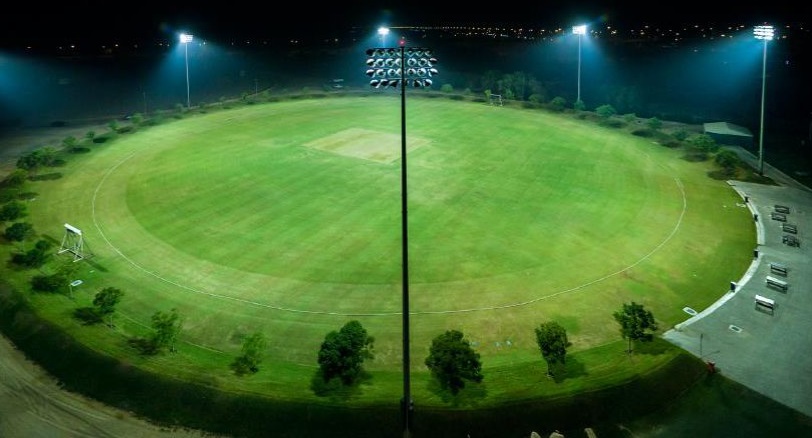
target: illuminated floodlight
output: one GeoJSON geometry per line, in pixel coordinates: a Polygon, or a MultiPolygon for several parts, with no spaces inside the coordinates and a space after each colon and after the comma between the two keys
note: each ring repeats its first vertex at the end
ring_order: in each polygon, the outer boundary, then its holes
{"type": "Polygon", "coordinates": [[[769,41],[773,39],[774,35],[774,27],[770,25],[760,25],[754,27],[754,35],[756,39],[764,40],[769,41]]]}
{"type": "Polygon", "coordinates": [[[572,27],[572,33],[578,35],[585,35],[586,33],[587,26],[585,25],[578,25],[572,27]]]}
{"type": "Polygon", "coordinates": [[[386,43],[385,45],[386,36],[390,33],[390,29],[388,27],[382,26],[380,27],[379,27],[377,32],[379,35],[381,39],[381,47],[385,47],[386,43]]]}

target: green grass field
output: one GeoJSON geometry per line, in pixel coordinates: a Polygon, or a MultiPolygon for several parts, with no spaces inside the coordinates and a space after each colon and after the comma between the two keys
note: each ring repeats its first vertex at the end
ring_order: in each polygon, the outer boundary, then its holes
{"type": "MultiPolygon", "coordinates": [[[[75,298],[31,293],[29,297],[40,314],[58,324],[79,341],[134,366],[230,391],[257,394],[280,400],[363,406],[391,403],[401,392],[401,120],[399,96],[369,96],[285,101],[193,115],[117,137],[67,161],[61,179],[36,183],[28,217],[37,231],[61,242],[66,222],[81,229],[90,259],[80,262],[75,298]],[[365,364],[369,377],[349,395],[337,401],[313,391],[317,352],[325,335],[357,318],[375,339],[375,358],[365,364]],[[178,353],[143,358],[127,345],[127,338],[147,334],[152,313],[177,308],[184,320],[178,353]],[[116,312],[116,329],[83,325],[71,316],[74,308],[90,305],[97,290],[111,285],[126,292],[116,312]],[[269,343],[259,373],[239,378],[229,368],[246,335],[262,331],[269,343]]],[[[653,311],[662,332],[687,318],[684,307],[701,310],[719,298],[750,264],[755,243],[755,223],[739,196],[726,183],[707,176],[714,164],[682,160],[683,150],[564,114],[442,99],[410,98],[407,103],[409,280],[411,320],[412,395],[423,405],[442,407],[450,405],[423,365],[432,338],[448,329],[460,329],[482,356],[484,382],[466,389],[464,405],[487,406],[542,397],[558,397],[618,384],[669,362],[678,352],[667,348],[645,349],[629,359],[612,314],[625,302],[637,301],[653,311]],[[565,326],[572,344],[566,377],[556,380],[545,378],[546,367],[535,344],[534,327],[551,319],[565,326]]],[[[9,278],[25,286],[25,273],[9,271],[9,278]]]]}

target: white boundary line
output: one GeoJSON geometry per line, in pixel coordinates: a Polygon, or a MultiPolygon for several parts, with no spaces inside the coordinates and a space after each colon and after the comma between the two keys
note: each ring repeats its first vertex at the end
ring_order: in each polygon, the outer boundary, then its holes
{"type": "MultiPolygon", "coordinates": [[[[101,188],[111,174],[119,167],[137,154],[133,153],[109,169],[102,178],[94,191],[92,199],[92,214],[94,226],[110,248],[139,271],[186,291],[215,298],[281,311],[296,313],[335,316],[356,316],[360,317],[381,316],[400,316],[403,312],[390,312],[368,313],[313,311],[273,305],[200,290],[181,284],[166,278],[140,265],[128,257],[109,240],[101,228],[96,212],[96,199],[101,188]]],[[[619,270],[588,282],[574,287],[525,301],[496,306],[480,307],[453,310],[408,312],[412,315],[453,314],[506,309],[525,306],[562,295],[575,292],[618,275],[631,269],[648,259],[665,245],[676,233],[680,227],[687,208],[687,200],[683,185],[679,179],[675,177],[675,182],[681,194],[683,206],[678,219],[673,229],[665,239],[637,261],[619,270]]]]}
{"type": "MultiPolygon", "coordinates": [[[[733,297],[752,277],[760,264],[761,256],[759,252],[759,257],[753,259],[748,269],[743,275],[741,279],[736,283],[735,290],[730,290],[711,305],[692,317],[674,326],[673,330],[679,331],[712,313],[733,297]]],[[[757,235],[757,241],[758,245],[764,244],[764,229],[761,214],[756,221],[757,235]]],[[[748,196],[728,180],[728,184],[745,200],[748,196]]],[[[757,213],[751,202],[744,202],[755,218],[757,213]]]]}

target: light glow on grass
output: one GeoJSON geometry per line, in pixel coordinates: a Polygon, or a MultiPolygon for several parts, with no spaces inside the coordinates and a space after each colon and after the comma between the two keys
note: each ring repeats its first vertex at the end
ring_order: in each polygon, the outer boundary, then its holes
{"type": "MultiPolygon", "coordinates": [[[[93,253],[94,273],[78,273],[85,281],[74,304],[89,303],[98,288],[113,285],[125,291],[118,328],[123,336],[143,332],[153,312],[177,307],[183,316],[184,364],[148,362],[144,365],[192,377],[211,367],[224,387],[243,387],[220,363],[239,352],[241,336],[260,330],[269,339],[264,389],[281,398],[315,398],[307,388],[324,334],[358,318],[376,340],[376,358],[365,366],[376,375],[375,390],[359,395],[358,403],[389,399],[399,392],[400,338],[400,231],[399,162],[366,158],[349,133],[380,134],[381,142],[400,137],[396,99],[384,97],[281,102],[216,112],[142,130],[66,164],[64,179],[48,182],[31,214],[38,230],[69,220],[82,228],[93,253]]],[[[489,366],[498,367],[500,379],[486,381],[495,400],[512,392],[521,372],[541,361],[533,336],[534,327],[549,319],[561,320],[591,380],[612,381],[615,374],[627,380],[629,373],[595,358],[593,349],[616,342],[620,334],[610,314],[632,298],[652,309],[662,328],[684,320],[683,307],[705,309],[749,266],[755,235],[747,209],[729,209],[737,196],[727,184],[707,178],[709,164],[681,161],[679,151],[652,144],[650,140],[559,114],[437,99],[412,99],[408,110],[409,137],[421,143],[409,152],[409,200],[413,367],[417,383],[429,379],[422,363],[432,338],[446,329],[461,329],[482,355],[487,380],[489,366]]],[[[43,312],[66,325],[65,308],[42,299],[43,312]]],[[[104,345],[104,338],[76,329],[76,337],[104,345]]],[[[425,385],[415,385],[415,398],[432,399],[425,385]]]]}

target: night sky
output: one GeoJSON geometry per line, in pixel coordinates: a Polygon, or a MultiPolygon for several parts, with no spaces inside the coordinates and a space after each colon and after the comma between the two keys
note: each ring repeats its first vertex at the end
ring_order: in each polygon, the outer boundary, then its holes
{"type": "Polygon", "coordinates": [[[382,24],[393,26],[476,25],[520,25],[525,27],[564,26],[583,21],[594,22],[598,20],[620,25],[686,23],[738,23],[750,25],[766,22],[783,22],[803,20],[805,16],[798,8],[786,2],[761,3],[750,6],[725,2],[716,6],[711,2],[689,1],[670,3],[652,1],[631,3],[590,0],[574,2],[544,1],[479,4],[459,2],[372,2],[367,0],[342,2],[282,2],[232,1],[226,2],[152,1],[118,2],[87,0],[57,3],[23,2],[4,8],[0,30],[0,44],[5,45],[51,42],[87,43],[99,40],[117,40],[124,41],[165,39],[183,30],[215,40],[226,40],[235,38],[328,36],[354,27],[376,27],[382,24]]]}

